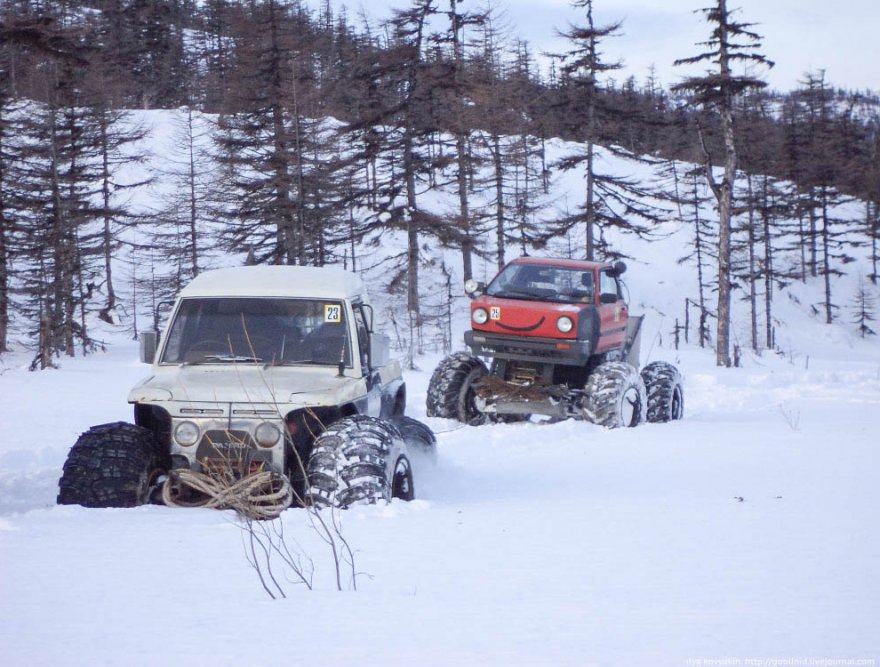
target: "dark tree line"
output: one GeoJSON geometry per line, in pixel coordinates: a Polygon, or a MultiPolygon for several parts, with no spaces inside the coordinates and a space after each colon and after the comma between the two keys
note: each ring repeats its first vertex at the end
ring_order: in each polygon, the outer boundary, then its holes
{"type": "MultiPolygon", "coordinates": [[[[807,74],[800,89],[782,95],[724,73],[693,80],[671,92],[659,88],[650,74],[645,82],[612,80],[615,64],[602,61],[600,45],[620,26],[595,26],[592,0],[574,1],[576,19],[566,33],[571,49],[559,55],[549,76],[542,75],[528,46],[506,39],[491,11],[467,0],[412,0],[380,26],[332,12],[328,1],[315,11],[294,0],[3,0],[0,17],[0,352],[6,348],[11,320],[27,322],[37,366],[51,366],[53,357],[99,346],[87,327],[91,313],[113,323],[120,307],[112,259],[124,245],[137,267],[141,290],[155,303],[204,268],[209,245],[244,255],[251,262],[366,265],[360,249],[394,231],[406,238],[405,252],[388,260],[391,290],[406,303],[409,330],[419,332],[428,315],[421,312],[421,296],[437,286],[420,284],[420,270],[432,261],[431,246],[453,247],[461,253],[464,277],[472,275],[475,256],[502,262],[508,247],[528,251],[562,235],[581,235],[586,256],[615,255],[605,236],[612,229],[649,237],[670,216],[692,224],[699,279],[700,343],[709,342],[707,317],[728,317],[709,310],[709,292],[720,291],[722,311],[736,294],[748,299],[752,314],[752,348],[773,347],[773,288],[791,280],[823,277],[826,297],[817,307],[830,323],[837,315],[832,279],[850,259],[854,239],[871,247],[871,280],[876,282],[880,228],[880,98],[831,88],[821,72],[807,74]],[[122,179],[125,166],[142,158],[129,149],[143,135],[124,109],[182,108],[182,123],[164,177],[175,182],[166,210],[136,215],[127,208],[125,192],[144,183],[122,179]],[[551,223],[537,219],[538,202],[558,173],[575,168],[585,173],[584,198],[551,223]],[[643,160],[664,177],[656,187],[604,173],[594,165],[601,152],[643,160]],[[557,136],[581,147],[554,165],[547,160],[546,142],[557,136]],[[855,196],[866,203],[859,220],[836,219],[837,204],[855,196]],[[437,188],[453,194],[457,208],[440,214],[426,202],[437,188]],[[715,193],[723,222],[720,228],[706,218],[706,188],[715,193]],[[793,252],[801,257],[796,267],[778,259],[793,252]],[[148,236],[127,233],[135,225],[151,230],[148,236]],[[723,180],[715,183],[715,169],[726,166],[723,180]]],[[[718,328],[718,363],[730,364],[726,333],[718,328]]],[[[726,25],[733,36],[750,37],[749,25],[731,20],[726,25]]],[[[727,15],[723,0],[706,11],[710,24],[727,15]]],[[[720,55],[728,36],[715,32],[720,55]]]]}

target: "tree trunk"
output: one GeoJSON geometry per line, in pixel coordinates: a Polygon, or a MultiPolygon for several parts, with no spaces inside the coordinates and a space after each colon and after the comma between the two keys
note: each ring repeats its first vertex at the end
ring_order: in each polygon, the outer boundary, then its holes
{"type": "Polygon", "coordinates": [[[464,279],[469,280],[472,276],[472,260],[473,240],[471,234],[471,229],[467,191],[466,144],[463,133],[458,133],[456,137],[456,146],[458,154],[457,161],[458,171],[457,180],[459,200],[459,217],[462,234],[462,245],[461,243],[464,279]]]}
{"type": "MultiPolygon", "coordinates": [[[[464,119],[460,117],[456,119],[457,128],[455,132],[457,171],[457,183],[459,203],[459,223],[462,234],[462,242],[461,246],[464,280],[472,279],[472,258],[473,244],[467,188],[468,164],[466,134],[461,128],[464,119]]],[[[454,79],[455,101],[459,105],[459,116],[463,111],[463,94],[461,88],[461,74],[464,67],[462,48],[460,37],[460,25],[457,5],[459,0],[450,0],[450,18],[452,25],[452,34],[454,65],[454,79]]]]}
{"type": "Polygon", "coordinates": [[[831,283],[830,279],[831,275],[830,262],[830,237],[829,220],[827,206],[827,192],[825,186],[822,186],[820,191],[821,201],[822,241],[822,261],[824,282],[826,323],[831,324],[833,320],[831,297],[831,283]]]}
{"type": "Polygon", "coordinates": [[[595,214],[593,170],[594,154],[594,145],[592,141],[588,141],[587,145],[586,204],[586,259],[592,262],[595,258],[595,250],[594,227],[595,214]]]}
{"type": "Polygon", "coordinates": [[[190,205],[189,209],[189,229],[192,278],[199,274],[198,253],[197,216],[197,191],[196,186],[197,176],[194,132],[192,114],[192,109],[188,106],[187,113],[187,132],[189,141],[188,150],[189,166],[188,177],[190,205]]]}
{"type": "MultiPolygon", "coordinates": [[[[720,109],[721,125],[725,150],[724,171],[722,182],[716,192],[719,206],[718,300],[717,318],[716,359],[717,366],[731,367],[730,348],[731,289],[731,228],[732,200],[736,171],[737,157],[735,143],[733,119],[733,94],[728,90],[724,95],[720,109]]],[[[719,0],[719,8],[724,20],[719,23],[719,61],[721,78],[728,81],[731,77],[728,47],[727,12],[725,0],[719,0]]]]}
{"type": "Polygon", "coordinates": [[[110,203],[110,193],[111,185],[110,181],[108,123],[106,111],[102,111],[99,118],[102,165],[102,192],[103,214],[103,243],[104,265],[106,292],[106,304],[102,312],[104,318],[109,324],[113,322],[113,312],[116,306],[116,297],[113,284],[112,269],[112,250],[113,240],[111,224],[110,203]]]}
{"type": "Polygon", "coordinates": [[[817,239],[818,235],[817,228],[817,221],[815,201],[815,192],[814,188],[810,188],[809,193],[809,219],[810,223],[809,228],[810,275],[815,278],[818,274],[818,256],[817,239]]]}
{"type": "Polygon", "coordinates": [[[871,255],[872,269],[871,282],[876,285],[878,281],[878,260],[880,260],[878,256],[878,237],[880,237],[880,206],[874,202],[872,213],[872,204],[870,201],[866,203],[866,212],[868,231],[871,239],[872,249],[871,255]]]}
{"type": "Polygon", "coordinates": [[[705,282],[703,267],[703,255],[702,222],[700,218],[700,203],[696,171],[693,175],[693,201],[695,216],[695,247],[697,262],[698,292],[700,310],[699,327],[699,344],[702,349],[707,341],[706,318],[706,306],[705,293],[707,289],[705,282]]]}
{"type": "Polygon", "coordinates": [[[756,254],[755,250],[756,240],[756,232],[754,214],[754,193],[751,173],[747,177],[747,187],[749,204],[748,217],[748,239],[749,289],[750,321],[751,327],[750,331],[751,345],[753,351],[758,352],[758,326],[757,287],[756,254]]]}
{"type": "Polygon", "coordinates": [[[405,131],[403,167],[406,185],[407,207],[406,225],[407,229],[407,308],[409,312],[415,314],[415,325],[420,326],[419,308],[418,273],[419,250],[417,221],[414,219],[417,215],[417,203],[415,169],[413,162],[413,152],[411,131],[408,127],[405,131]]]}
{"type": "Polygon", "coordinates": [[[496,228],[496,262],[499,270],[503,267],[505,260],[505,227],[504,212],[503,167],[499,135],[495,134],[493,137],[493,159],[495,183],[496,202],[495,206],[496,228]]]}
{"type": "Polygon", "coordinates": [[[8,297],[9,283],[9,265],[10,257],[7,245],[8,222],[6,216],[6,205],[3,199],[3,185],[5,177],[2,160],[0,160],[0,353],[8,351],[9,301],[8,297]]]}
{"type": "Polygon", "coordinates": [[[764,303],[765,313],[766,345],[768,349],[772,349],[773,345],[772,320],[773,276],[773,251],[771,233],[770,199],[768,190],[769,178],[764,175],[763,180],[762,203],[762,214],[764,245],[764,280],[765,294],[764,303]]]}

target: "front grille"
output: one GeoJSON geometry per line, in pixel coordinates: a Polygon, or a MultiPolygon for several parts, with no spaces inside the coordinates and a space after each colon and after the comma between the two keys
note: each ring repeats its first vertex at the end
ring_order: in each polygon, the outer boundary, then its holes
{"type": "Polygon", "coordinates": [[[207,459],[226,461],[233,463],[239,463],[248,458],[248,452],[256,449],[256,445],[248,431],[236,430],[210,430],[205,432],[198,446],[196,456],[199,461],[207,459]]]}

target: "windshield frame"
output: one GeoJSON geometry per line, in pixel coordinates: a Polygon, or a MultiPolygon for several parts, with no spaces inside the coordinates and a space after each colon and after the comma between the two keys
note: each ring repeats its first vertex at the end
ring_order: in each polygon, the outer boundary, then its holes
{"type": "Polygon", "coordinates": [[[353,354],[352,315],[347,300],[340,298],[326,299],[278,296],[190,296],[180,298],[169,320],[157,359],[160,366],[222,365],[303,366],[318,368],[338,368],[340,363],[335,352],[336,338],[343,352],[344,368],[353,369],[357,355],[353,354]],[[300,353],[307,341],[315,353],[322,342],[322,354],[307,359],[300,353]],[[237,316],[258,326],[254,329],[245,323],[238,331],[237,316]],[[193,346],[206,342],[204,351],[193,352],[193,346]],[[282,334],[280,323],[285,316],[289,321],[282,334]],[[288,341],[294,341],[297,327],[296,347],[288,347],[288,341]],[[223,350],[215,343],[224,343],[230,346],[223,350]],[[274,302],[279,306],[277,312],[270,308],[274,302]],[[335,343],[328,348],[328,341],[335,343]]]}
{"type": "Polygon", "coordinates": [[[597,277],[595,269],[546,264],[515,262],[507,265],[500,271],[485,289],[484,295],[495,298],[568,304],[595,305],[597,297],[596,282],[597,277]],[[537,277],[540,273],[548,276],[553,281],[541,281],[537,277]],[[580,276],[589,276],[590,285],[582,284],[580,276]],[[564,291],[560,291],[560,283],[567,283],[564,291]],[[534,274],[533,280],[527,277],[534,274]],[[541,288],[541,283],[547,286],[541,288]]]}

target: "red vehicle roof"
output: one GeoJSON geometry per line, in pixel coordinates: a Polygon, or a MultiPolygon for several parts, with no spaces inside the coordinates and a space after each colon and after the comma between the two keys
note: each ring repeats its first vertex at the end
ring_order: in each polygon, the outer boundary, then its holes
{"type": "Polygon", "coordinates": [[[601,262],[560,258],[536,257],[521,257],[508,262],[511,264],[525,264],[551,266],[584,270],[591,270],[610,266],[609,262],[601,262]]]}

